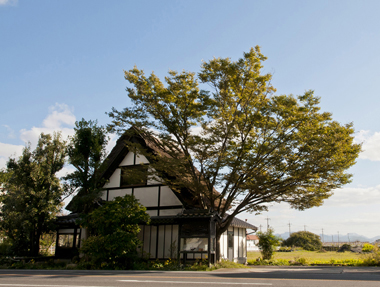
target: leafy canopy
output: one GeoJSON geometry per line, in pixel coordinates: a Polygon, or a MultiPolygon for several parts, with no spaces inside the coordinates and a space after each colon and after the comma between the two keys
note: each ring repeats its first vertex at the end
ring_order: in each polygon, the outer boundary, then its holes
{"type": "MultiPolygon", "coordinates": [[[[137,131],[156,145],[155,154],[150,154],[152,170],[158,178],[165,178],[165,182],[175,189],[188,188],[205,207],[217,211],[223,219],[219,225],[219,235],[226,229],[236,215],[244,211],[261,213],[271,202],[287,202],[294,208],[302,210],[320,205],[332,194],[332,190],[350,182],[351,175],[347,171],[355,162],[361,147],[353,142],[353,124],[342,125],[332,119],[332,114],[320,111],[319,100],[311,90],[297,97],[290,95],[276,95],[271,80],[272,76],[261,72],[266,57],[261,54],[259,47],[254,47],[236,62],[226,58],[215,58],[203,64],[199,73],[169,71],[164,83],[153,73],[148,77],[136,67],[125,72],[125,78],[131,84],[126,88],[132,105],[121,111],[114,109],[108,114],[113,119],[108,129],[122,133],[127,130],[131,133],[137,131]],[[210,88],[208,91],[199,88],[199,83],[210,88]]],[[[130,146],[147,155],[147,151],[136,142],[128,142],[130,146]]]]}
{"type": "Polygon", "coordinates": [[[30,145],[24,148],[21,156],[17,159],[10,158],[8,162],[6,171],[3,175],[3,185],[5,192],[0,196],[1,204],[1,216],[2,214],[1,228],[12,243],[12,250],[15,255],[28,255],[37,256],[39,251],[39,242],[42,234],[54,229],[53,222],[61,207],[62,198],[64,191],[58,178],[55,174],[62,169],[65,162],[66,148],[65,143],[61,138],[60,133],[52,135],[42,133],[39,138],[36,149],[32,151],[30,145]]]}
{"type": "Polygon", "coordinates": [[[311,232],[305,231],[298,231],[300,232],[295,232],[291,234],[289,238],[283,241],[282,245],[292,247],[292,246],[299,247],[303,248],[305,250],[312,251],[316,251],[321,249],[322,247],[322,243],[320,238],[318,235],[311,232]]]}

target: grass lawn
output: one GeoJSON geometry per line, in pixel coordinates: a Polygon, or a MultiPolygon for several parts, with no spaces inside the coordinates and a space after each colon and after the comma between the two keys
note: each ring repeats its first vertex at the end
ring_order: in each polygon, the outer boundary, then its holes
{"type": "MultiPolygon", "coordinates": [[[[313,261],[329,261],[333,259],[336,260],[349,260],[356,259],[354,260],[363,259],[363,255],[352,252],[341,252],[343,253],[333,251],[331,252],[326,252],[308,251],[300,250],[302,251],[284,252],[275,252],[274,259],[278,260],[279,259],[288,260],[286,261],[295,260],[299,258],[304,258],[308,261],[312,262],[313,261]]],[[[259,257],[261,257],[261,252],[248,252],[248,256],[247,260],[254,260],[259,257]]]]}

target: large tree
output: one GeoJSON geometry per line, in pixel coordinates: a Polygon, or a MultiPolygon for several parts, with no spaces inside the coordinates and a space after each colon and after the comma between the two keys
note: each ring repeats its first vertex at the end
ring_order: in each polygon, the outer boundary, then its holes
{"type": "Polygon", "coordinates": [[[99,196],[102,187],[105,182],[101,179],[102,164],[105,159],[106,153],[106,147],[108,140],[106,130],[102,126],[98,126],[96,121],[87,121],[83,119],[75,123],[75,133],[70,139],[67,150],[69,163],[75,167],[75,171],[65,177],[66,183],[66,187],[71,193],[76,194],[66,209],[76,212],[87,214],[92,211],[99,196]]]}
{"type": "MultiPolygon", "coordinates": [[[[271,74],[261,74],[262,63],[266,58],[261,53],[259,47],[254,47],[235,63],[228,58],[217,58],[203,63],[199,73],[169,71],[165,84],[153,73],[148,77],[136,67],[125,72],[125,78],[131,85],[126,89],[133,105],[121,111],[114,109],[109,114],[113,119],[109,126],[111,130],[123,132],[132,125],[147,139],[154,141],[157,146],[151,171],[157,172],[158,177],[166,175],[165,179],[176,190],[185,187],[192,191],[194,195],[203,201],[205,207],[217,212],[222,217],[217,227],[217,238],[219,243],[220,236],[228,227],[235,216],[244,211],[257,213],[267,209],[268,204],[275,202],[288,202],[291,207],[301,210],[321,205],[325,199],[332,195],[333,190],[349,182],[351,177],[347,171],[355,162],[361,147],[353,142],[354,129],[351,123],[343,125],[333,120],[330,113],[320,112],[319,99],[311,90],[297,97],[290,95],[275,95],[276,90],[271,84],[271,74]],[[209,86],[210,91],[200,90],[198,82],[204,87],[209,86]]],[[[140,146],[140,153],[147,152],[140,146]]],[[[134,145],[139,148],[137,143],[128,143],[134,145]]]]}
{"type": "Polygon", "coordinates": [[[61,135],[58,133],[52,136],[48,134],[41,134],[36,149],[32,151],[30,145],[24,148],[21,156],[17,159],[10,158],[7,164],[6,177],[3,183],[4,191],[1,196],[1,227],[7,237],[11,240],[13,253],[19,255],[26,255],[37,256],[39,252],[40,240],[42,234],[51,230],[54,228],[53,222],[56,214],[61,209],[61,198],[63,194],[63,189],[56,173],[62,169],[65,162],[65,142],[61,140],[61,135]]]}

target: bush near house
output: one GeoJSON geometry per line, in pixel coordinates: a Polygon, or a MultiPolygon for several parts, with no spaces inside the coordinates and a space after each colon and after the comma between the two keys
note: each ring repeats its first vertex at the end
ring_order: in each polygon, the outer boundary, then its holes
{"type": "Polygon", "coordinates": [[[90,237],[84,241],[80,250],[84,255],[84,264],[91,269],[132,269],[134,264],[138,260],[137,251],[142,242],[137,237],[140,230],[139,225],[143,222],[147,223],[151,220],[146,212],[146,208],[140,204],[138,200],[132,195],[127,195],[123,197],[117,197],[112,201],[106,202],[103,206],[92,211],[83,221],[82,225],[90,230],[90,237]]]}

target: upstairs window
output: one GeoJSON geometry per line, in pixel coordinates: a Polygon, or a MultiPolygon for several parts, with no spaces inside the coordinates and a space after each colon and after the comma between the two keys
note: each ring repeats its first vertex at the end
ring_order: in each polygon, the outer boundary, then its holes
{"type": "Polygon", "coordinates": [[[121,187],[126,187],[143,186],[147,185],[147,176],[148,178],[147,172],[148,166],[146,165],[137,165],[133,166],[121,167],[121,171],[120,184],[121,187]]]}

